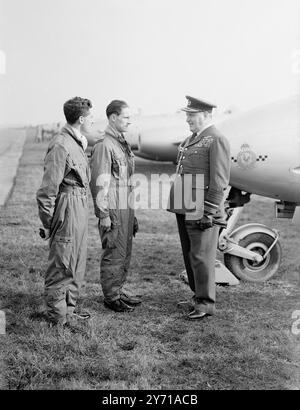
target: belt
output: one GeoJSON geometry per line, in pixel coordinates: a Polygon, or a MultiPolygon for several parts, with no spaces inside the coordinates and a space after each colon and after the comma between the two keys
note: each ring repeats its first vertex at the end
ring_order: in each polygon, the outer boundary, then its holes
{"type": "Polygon", "coordinates": [[[73,193],[75,195],[87,195],[87,189],[85,188],[76,186],[72,186],[68,185],[69,186],[64,186],[60,188],[60,192],[69,193],[73,193]]]}

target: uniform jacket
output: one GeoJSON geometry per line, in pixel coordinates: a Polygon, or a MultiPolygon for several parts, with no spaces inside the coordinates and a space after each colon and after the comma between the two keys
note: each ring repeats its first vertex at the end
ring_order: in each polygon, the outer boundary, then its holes
{"type": "Polygon", "coordinates": [[[212,125],[204,130],[201,134],[191,141],[191,137],[189,137],[179,146],[175,184],[172,185],[170,193],[169,206],[168,211],[183,214],[191,210],[186,207],[186,201],[182,200],[182,207],[179,208],[174,205],[174,185],[179,181],[181,185],[183,179],[187,179],[186,175],[191,176],[190,182],[192,186],[193,197],[196,197],[194,190],[202,190],[202,195],[199,196],[203,198],[202,214],[217,215],[220,210],[220,206],[223,200],[224,190],[228,187],[230,172],[230,148],[227,139],[212,125]],[[195,175],[203,175],[203,184],[201,179],[197,179],[195,175]]]}
{"type": "Polygon", "coordinates": [[[36,195],[39,211],[39,215],[43,225],[46,229],[50,229],[52,220],[54,215],[60,192],[72,187],[79,188],[87,190],[89,184],[90,176],[88,161],[81,142],[77,138],[71,126],[66,124],[59,134],[50,142],[44,161],[44,173],[41,186],[36,195]]]}
{"type": "Polygon", "coordinates": [[[104,137],[96,143],[93,149],[90,163],[91,169],[91,178],[90,187],[94,203],[95,215],[101,219],[109,216],[113,225],[119,225],[119,209],[127,209],[128,205],[128,197],[132,189],[130,179],[134,172],[134,155],[131,150],[130,146],[122,135],[117,132],[110,126],[107,126],[104,137]]]}

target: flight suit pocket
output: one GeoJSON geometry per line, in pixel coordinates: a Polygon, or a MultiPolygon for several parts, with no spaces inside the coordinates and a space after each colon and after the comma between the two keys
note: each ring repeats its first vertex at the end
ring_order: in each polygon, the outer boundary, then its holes
{"type": "Polygon", "coordinates": [[[126,172],[126,168],[127,168],[125,159],[124,159],[121,157],[115,155],[113,156],[112,171],[114,178],[120,181],[122,181],[126,180],[127,176],[126,172]]]}
{"type": "Polygon", "coordinates": [[[53,241],[54,250],[55,254],[55,261],[56,267],[68,269],[70,265],[71,256],[72,250],[72,238],[70,237],[60,236],[56,236],[53,241]]]}

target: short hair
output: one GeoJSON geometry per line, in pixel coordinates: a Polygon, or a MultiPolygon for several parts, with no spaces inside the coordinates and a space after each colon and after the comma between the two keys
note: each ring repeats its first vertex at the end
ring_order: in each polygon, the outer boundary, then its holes
{"type": "Polygon", "coordinates": [[[69,124],[74,124],[78,120],[80,116],[87,116],[89,109],[92,108],[92,104],[90,100],[88,99],[83,98],[79,97],[75,97],[65,102],[63,107],[64,113],[66,119],[69,124]]]}
{"type": "Polygon", "coordinates": [[[106,111],[106,115],[108,119],[113,114],[115,114],[120,115],[123,108],[129,107],[128,106],[128,105],[125,101],[119,100],[114,100],[107,106],[106,111]]]}

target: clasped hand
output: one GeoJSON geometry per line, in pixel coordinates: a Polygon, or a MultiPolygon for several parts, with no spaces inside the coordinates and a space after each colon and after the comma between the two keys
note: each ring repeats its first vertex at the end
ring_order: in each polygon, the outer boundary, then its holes
{"type": "Polygon", "coordinates": [[[208,216],[209,215],[204,215],[201,219],[197,221],[197,224],[200,230],[205,231],[203,230],[209,229],[213,227],[212,217],[208,216]]]}
{"type": "Polygon", "coordinates": [[[134,238],[139,229],[139,226],[138,221],[136,217],[134,217],[133,233],[133,236],[134,238]]]}

